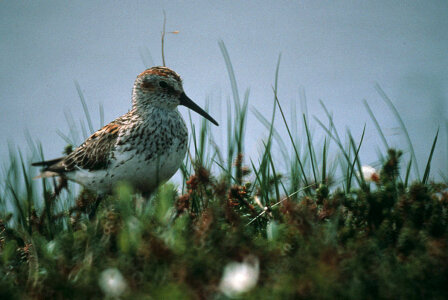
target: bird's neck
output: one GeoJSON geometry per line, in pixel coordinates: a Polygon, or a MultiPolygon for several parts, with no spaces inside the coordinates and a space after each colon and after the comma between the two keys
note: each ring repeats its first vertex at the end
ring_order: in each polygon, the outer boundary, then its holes
{"type": "Polygon", "coordinates": [[[150,105],[133,105],[132,112],[140,119],[146,123],[159,123],[163,122],[168,119],[175,119],[182,118],[177,108],[174,109],[162,107],[150,105]]]}
{"type": "Polygon", "coordinates": [[[138,90],[134,89],[132,96],[132,110],[138,114],[143,116],[149,114],[151,115],[160,113],[168,115],[174,114],[178,114],[177,108],[176,106],[170,107],[167,104],[174,101],[168,101],[168,98],[166,101],[162,102],[159,96],[155,96],[155,99],[148,98],[140,93],[138,90]]]}

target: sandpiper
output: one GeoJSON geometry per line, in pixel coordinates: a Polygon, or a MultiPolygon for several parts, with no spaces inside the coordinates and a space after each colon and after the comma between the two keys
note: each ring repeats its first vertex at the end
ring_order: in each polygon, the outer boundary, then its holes
{"type": "Polygon", "coordinates": [[[178,105],[183,105],[195,111],[216,125],[219,125],[213,118],[193,102],[184,92],[181,79],[179,75],[167,67],[152,67],[138,75],[133,86],[132,99],[132,109],[127,113],[116,119],[93,134],[82,144],[67,156],[47,161],[33,163],[34,166],[44,166],[42,173],[37,177],[47,177],[58,176],[78,183],[88,189],[100,194],[110,193],[118,182],[126,182],[142,193],[150,193],[161,183],[171,178],[181,165],[187,151],[188,133],[185,123],[177,108],[178,105]]]}

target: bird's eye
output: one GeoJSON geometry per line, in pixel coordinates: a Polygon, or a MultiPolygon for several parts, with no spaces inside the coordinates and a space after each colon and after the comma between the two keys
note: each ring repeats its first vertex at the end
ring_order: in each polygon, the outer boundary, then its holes
{"type": "Polygon", "coordinates": [[[159,83],[160,87],[165,88],[169,87],[168,86],[168,84],[164,81],[160,81],[159,83]]]}

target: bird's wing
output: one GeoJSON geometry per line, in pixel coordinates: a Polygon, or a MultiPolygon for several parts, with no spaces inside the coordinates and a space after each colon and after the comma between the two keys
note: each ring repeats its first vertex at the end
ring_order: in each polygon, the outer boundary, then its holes
{"type": "MultiPolygon", "coordinates": [[[[59,174],[73,171],[77,169],[98,170],[106,168],[110,161],[112,151],[117,141],[122,124],[117,120],[105,126],[90,136],[83,144],[78,147],[71,153],[62,159],[53,164],[47,166],[43,171],[55,172],[59,174]]],[[[36,164],[45,165],[45,162],[36,164]]]]}

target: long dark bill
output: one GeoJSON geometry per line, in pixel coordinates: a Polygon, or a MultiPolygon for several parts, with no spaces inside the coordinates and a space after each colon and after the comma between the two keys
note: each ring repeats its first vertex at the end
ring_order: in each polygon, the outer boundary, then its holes
{"type": "Polygon", "coordinates": [[[182,93],[180,97],[180,104],[190,109],[191,109],[207,119],[217,126],[219,126],[219,125],[210,115],[197,105],[184,93],[182,93]]]}

